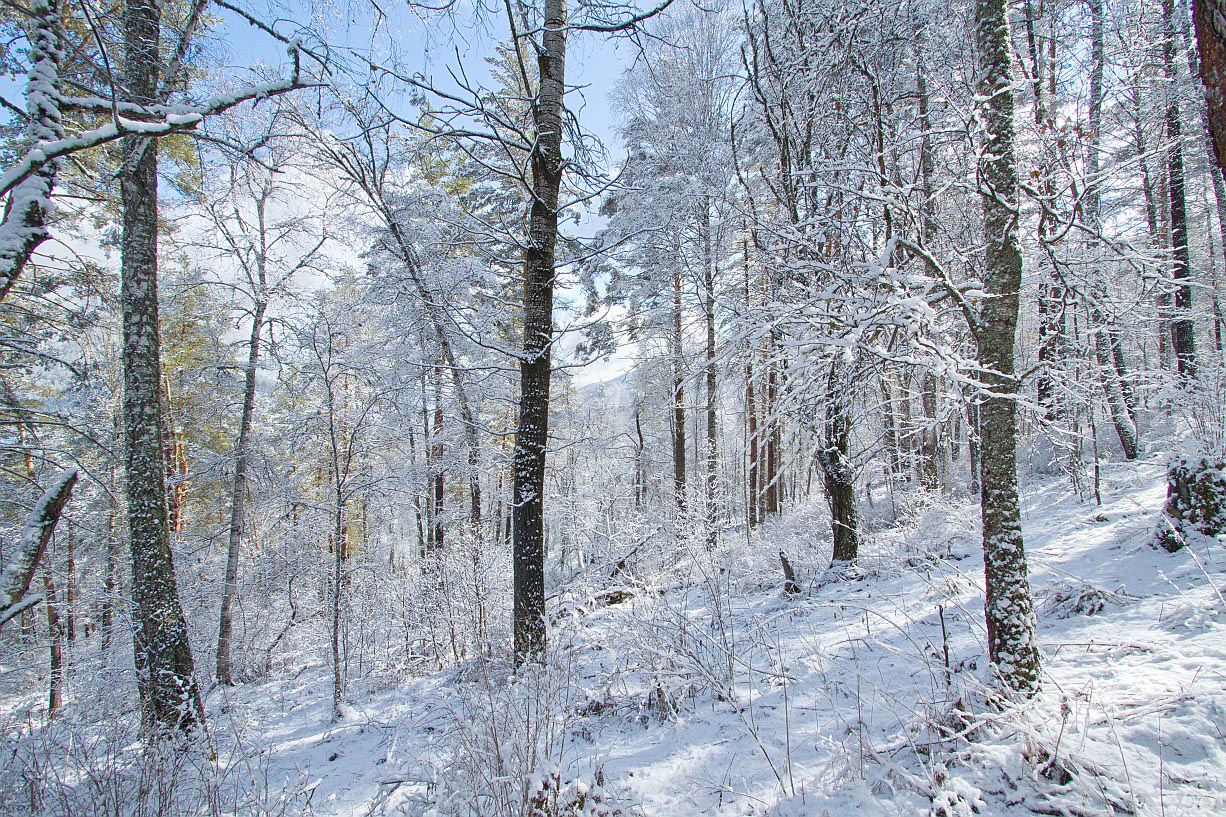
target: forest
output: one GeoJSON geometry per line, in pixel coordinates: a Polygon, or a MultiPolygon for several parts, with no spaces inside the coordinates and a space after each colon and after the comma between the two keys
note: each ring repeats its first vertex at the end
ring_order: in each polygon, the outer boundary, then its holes
{"type": "Polygon", "coordinates": [[[836,815],[1181,815],[1226,813],[1226,4],[1224,0],[3,0],[0,12],[0,652],[0,814],[52,816],[791,817],[836,815]]]}

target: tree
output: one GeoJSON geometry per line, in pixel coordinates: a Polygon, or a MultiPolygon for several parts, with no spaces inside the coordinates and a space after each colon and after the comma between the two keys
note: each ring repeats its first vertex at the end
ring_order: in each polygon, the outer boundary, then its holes
{"type": "Polygon", "coordinates": [[[1192,298],[1190,261],[1180,107],[1176,81],[1178,72],[1174,57],[1178,39],[1174,11],[1174,0],[1162,0],[1163,19],[1162,52],[1164,72],[1169,82],[1165,114],[1167,143],[1166,167],[1170,212],[1170,233],[1172,256],[1171,276],[1174,287],[1174,314],[1170,322],[1171,342],[1180,377],[1185,379],[1196,378],[1196,360],[1192,298]]]}
{"type": "Polygon", "coordinates": [[[1193,0],[1193,20],[1200,59],[1200,75],[1203,82],[1214,155],[1220,172],[1226,176],[1226,6],[1219,0],[1193,0]]]}
{"type": "Polygon", "coordinates": [[[1001,0],[975,0],[975,39],[980,55],[980,117],[984,127],[979,155],[979,182],[984,222],[984,299],[973,325],[985,393],[979,404],[981,475],[981,512],[986,585],[985,604],[990,658],[1007,693],[1030,696],[1039,689],[1040,667],[1033,602],[1030,593],[1021,526],[1016,457],[1016,400],[1018,392],[1014,356],[1022,280],[1022,261],[1017,235],[1018,187],[1014,140],[1010,31],[1006,3],[1001,0]]]}
{"type": "Polygon", "coordinates": [[[219,619],[215,674],[219,684],[232,684],[231,647],[233,636],[233,606],[237,595],[240,555],[247,515],[246,507],[257,394],[256,380],[269,310],[286,292],[295,276],[319,266],[321,253],[329,238],[326,201],[316,216],[291,211],[285,216],[274,211],[289,207],[296,194],[308,200],[312,197],[311,186],[286,178],[297,170],[286,161],[294,146],[277,144],[256,162],[233,156],[223,157],[232,163],[228,188],[215,195],[206,190],[201,210],[212,236],[207,245],[220,265],[237,264],[235,280],[223,283],[248,301],[243,308],[250,323],[243,374],[243,387],[238,434],[233,453],[233,486],[231,491],[226,564],[219,619]]]}
{"type": "MultiPolygon", "coordinates": [[[[131,559],[135,663],[143,717],[148,727],[191,729],[204,717],[185,620],[180,604],[171,550],[163,460],[163,401],[158,309],[158,176],[156,140],[134,134],[124,138],[124,156],[119,178],[123,216],[122,265],[125,469],[131,559]]],[[[125,55],[123,75],[126,97],[145,106],[159,100],[160,12],[156,0],[131,0],[124,6],[125,55]]]]}
{"type": "Polygon", "coordinates": [[[627,120],[621,131],[630,152],[619,186],[607,199],[606,211],[613,215],[603,237],[615,262],[615,292],[630,308],[640,344],[662,334],[672,370],[672,440],[675,502],[680,516],[687,512],[685,384],[692,374],[685,355],[685,335],[691,321],[697,322],[703,363],[692,376],[704,386],[701,503],[704,535],[709,548],[718,543],[718,471],[717,282],[727,262],[733,171],[727,124],[733,113],[737,44],[733,22],[726,13],[692,10],[667,15],[652,28],[659,42],[645,48],[644,57],[652,70],[626,72],[616,99],[627,120]]]}

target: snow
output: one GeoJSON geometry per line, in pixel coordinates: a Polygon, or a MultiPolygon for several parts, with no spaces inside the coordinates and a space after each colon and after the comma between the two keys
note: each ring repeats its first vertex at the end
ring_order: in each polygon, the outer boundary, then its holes
{"type": "Polygon", "coordinates": [[[307,666],[281,681],[213,692],[207,700],[213,722],[233,719],[267,756],[269,780],[284,781],[320,815],[483,813],[465,795],[467,785],[494,799],[498,788],[532,777],[547,795],[551,785],[573,800],[586,791],[585,808],[657,815],[742,814],[1004,814],[1022,810],[1062,813],[1212,814],[1226,809],[1226,604],[1216,588],[1226,581],[1226,558],[1208,541],[1171,555],[1150,546],[1153,521],[1165,498],[1162,461],[1107,466],[1101,507],[1080,502],[1059,479],[1031,486],[1025,497],[1025,527],[1046,672],[1041,696],[1024,706],[997,712],[988,703],[980,561],[974,504],[933,504],[903,526],[866,535],[865,554],[856,566],[836,575],[820,569],[829,556],[813,552],[812,514],[778,522],[748,546],[744,539],[719,563],[698,558],[660,594],[646,591],[622,605],[580,609],[553,628],[554,658],[540,674],[508,685],[508,666],[480,662],[354,696],[342,719],[331,721],[326,666],[307,666]],[[775,544],[784,547],[805,581],[805,592],[787,600],[774,573],[775,544]],[[948,683],[943,657],[942,626],[948,634],[948,683]]]}
{"type": "Polygon", "coordinates": [[[48,507],[59,498],[67,485],[78,478],[78,469],[74,467],[65,470],[43,494],[29,514],[23,528],[17,550],[17,556],[10,561],[0,576],[0,610],[15,602],[27,589],[24,585],[33,571],[36,561],[42,552],[40,546],[45,527],[58,520],[46,520],[48,507]]]}
{"type": "Polygon", "coordinates": [[[270,682],[212,690],[206,699],[212,740],[226,765],[235,753],[255,760],[266,796],[319,815],[511,813],[525,787],[580,814],[728,815],[1004,815],[1017,813],[1183,815],[1226,811],[1226,603],[1226,562],[1218,543],[1201,537],[1174,555],[1151,546],[1154,523],[1165,499],[1164,458],[1158,452],[1144,461],[1104,465],[1101,506],[1080,500],[1061,478],[1031,480],[1023,491],[1023,521],[1045,665],[1042,693],[1032,702],[1002,709],[993,705],[986,651],[977,505],[964,498],[913,507],[897,526],[875,509],[858,563],[831,572],[821,507],[802,508],[753,535],[729,530],[730,550],[712,557],[700,548],[683,555],[626,603],[597,607],[593,588],[565,587],[546,666],[515,679],[500,659],[478,660],[422,677],[373,676],[351,684],[341,719],[332,719],[328,665],[317,658],[270,682]],[[785,550],[805,588],[797,597],[783,596],[777,551],[785,550]]]}

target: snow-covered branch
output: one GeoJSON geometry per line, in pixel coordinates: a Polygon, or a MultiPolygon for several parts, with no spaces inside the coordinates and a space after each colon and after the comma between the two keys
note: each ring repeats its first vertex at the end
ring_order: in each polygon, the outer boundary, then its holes
{"type": "Polygon", "coordinates": [[[0,626],[37,602],[26,598],[36,567],[43,554],[78,478],[78,471],[75,467],[67,470],[44,494],[29,515],[23,529],[17,554],[0,575],[0,626]]]}

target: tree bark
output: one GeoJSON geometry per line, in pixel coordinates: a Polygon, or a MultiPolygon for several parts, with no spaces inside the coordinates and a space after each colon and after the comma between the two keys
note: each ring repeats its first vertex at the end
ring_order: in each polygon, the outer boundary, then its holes
{"type": "Polygon", "coordinates": [[[513,525],[514,594],[513,617],[515,663],[542,660],[546,644],[544,574],[544,492],[549,413],[554,290],[559,191],[564,168],[562,150],[567,10],[565,0],[545,0],[543,28],[537,59],[539,88],[531,109],[536,138],[529,159],[532,175],[531,203],[528,242],[525,250],[523,300],[524,339],[520,365],[520,411],[513,465],[514,520],[513,525]]]}
{"type": "Polygon", "coordinates": [[[707,548],[712,549],[718,544],[717,482],[718,478],[717,377],[715,360],[716,352],[716,330],[714,281],[715,271],[714,249],[710,218],[710,197],[704,197],[700,221],[703,238],[703,274],[705,333],[705,370],[706,404],[705,409],[706,435],[704,495],[704,525],[707,548]]]}
{"type": "MultiPolygon", "coordinates": [[[[128,136],[123,143],[124,160],[119,173],[123,219],[121,254],[121,292],[123,328],[125,467],[132,574],[134,657],[144,724],[153,729],[192,729],[203,716],[184,616],[180,605],[171,550],[163,456],[164,426],[157,289],[157,146],[155,140],[128,136]]],[[[124,81],[131,101],[150,105],[156,101],[159,58],[158,46],[160,15],[156,0],[129,0],[124,9],[125,52],[124,81]]]]}
{"type": "Polygon", "coordinates": [[[74,468],[66,472],[45,492],[27,518],[22,533],[17,552],[0,575],[0,626],[28,609],[40,599],[26,597],[37,567],[41,560],[78,477],[78,471],[74,468]]]}
{"type": "Polygon", "coordinates": [[[837,362],[831,366],[826,404],[826,413],[823,442],[818,456],[822,467],[826,492],[830,506],[833,541],[833,562],[850,562],[857,558],[859,541],[859,520],[855,494],[855,473],[849,458],[851,423],[849,391],[852,385],[847,382],[846,373],[837,362]]]}
{"type": "MultiPolygon", "coordinates": [[[[1114,326],[1114,319],[1103,314],[1102,302],[1107,298],[1106,283],[1101,272],[1092,279],[1090,318],[1094,325],[1094,344],[1100,382],[1106,396],[1113,423],[1126,459],[1134,460],[1138,452],[1137,429],[1134,417],[1129,408],[1122,375],[1123,355],[1114,326]]],[[[1102,122],[1103,84],[1105,60],[1103,0],[1088,0],[1091,16],[1091,68],[1088,117],[1089,137],[1085,161],[1086,175],[1084,199],[1085,220],[1092,230],[1097,231],[1101,225],[1100,206],[1101,199],[1098,178],[1102,122]]],[[[1098,241],[1091,238],[1091,247],[1098,241]]]]}
{"type": "Polygon", "coordinates": [[[1172,279],[1175,285],[1173,305],[1174,313],[1170,322],[1171,344],[1176,360],[1177,372],[1183,380],[1196,377],[1196,361],[1193,319],[1191,315],[1192,297],[1188,240],[1181,124],[1177,90],[1174,86],[1177,76],[1174,55],[1177,34],[1174,16],[1174,0],[1163,0],[1164,33],[1162,50],[1165,72],[1170,85],[1165,115],[1167,140],[1167,169],[1170,216],[1172,260],[1172,279]]]}
{"type": "MultiPolygon", "coordinates": [[[[219,684],[232,685],[231,648],[233,627],[232,607],[237,594],[237,583],[242,534],[245,526],[245,509],[250,442],[256,398],[256,379],[260,350],[261,336],[267,300],[261,297],[256,302],[249,342],[248,359],[245,369],[244,396],[240,421],[239,435],[235,453],[233,489],[229,527],[227,558],[219,623],[216,675],[219,684]]],[[[264,273],[260,271],[259,286],[264,286],[264,273]]],[[[263,267],[262,258],[257,264],[263,267]]]]}
{"type": "Polygon", "coordinates": [[[986,130],[980,154],[979,175],[986,241],[984,279],[985,296],[974,330],[986,392],[980,402],[982,531],[985,562],[985,611],[990,659],[1007,693],[1028,697],[1039,690],[1040,660],[1036,640],[1036,627],[1022,536],[1016,467],[1016,397],[1019,389],[1015,375],[1014,346],[1019,313],[1022,261],[1018,243],[1018,188],[1014,141],[1010,34],[1005,0],[977,0],[975,7],[975,37],[982,62],[979,87],[982,120],[986,130]]]}
{"type": "Polygon", "coordinates": [[[49,716],[62,707],[63,699],[64,671],[63,661],[65,632],[64,624],[60,613],[57,595],[49,558],[44,565],[43,578],[48,629],[50,640],[48,706],[49,716]]]}
{"type": "Polygon", "coordinates": [[[1193,20],[1200,57],[1200,76],[1204,85],[1213,155],[1220,173],[1226,173],[1226,2],[1222,0],[1193,0],[1193,20]]]}
{"type": "Polygon", "coordinates": [[[674,479],[674,497],[678,515],[683,518],[688,510],[687,491],[686,441],[686,423],[684,377],[684,357],[681,271],[678,265],[673,274],[672,357],[673,393],[672,418],[672,443],[674,479]]]}
{"type": "Polygon", "coordinates": [[[938,446],[939,435],[938,414],[938,393],[936,376],[931,372],[925,372],[922,385],[921,404],[924,415],[924,427],[920,436],[920,484],[926,491],[936,492],[940,490],[940,480],[938,446]]]}

